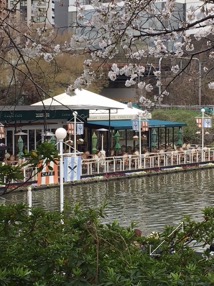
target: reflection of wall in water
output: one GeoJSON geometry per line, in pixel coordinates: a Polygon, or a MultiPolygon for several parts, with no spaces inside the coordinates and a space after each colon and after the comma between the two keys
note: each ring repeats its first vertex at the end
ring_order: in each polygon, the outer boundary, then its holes
{"type": "MultiPolygon", "coordinates": [[[[164,175],[124,179],[99,183],[86,184],[75,186],[65,187],[65,199],[71,207],[77,203],[80,203],[85,208],[102,206],[105,201],[107,202],[106,212],[107,216],[102,222],[111,222],[116,219],[121,225],[128,226],[134,221],[137,222],[144,233],[148,233],[152,231],[161,231],[166,224],[176,225],[183,219],[184,215],[189,215],[197,219],[202,218],[201,210],[207,206],[212,206],[214,203],[214,180],[212,179],[214,175],[214,169],[205,169],[207,170],[190,171],[164,175]]],[[[38,190],[33,192],[33,206],[40,206],[46,209],[59,210],[59,188],[52,189],[38,190]]],[[[26,192],[19,192],[5,196],[6,200],[13,202],[26,202],[26,192]]]]}
{"type": "Polygon", "coordinates": [[[51,210],[51,211],[55,210],[59,210],[60,205],[59,204],[59,190],[56,188],[51,189],[47,188],[49,189],[34,191],[32,192],[33,206],[38,206],[43,208],[46,210],[51,210]]]}
{"type": "Polygon", "coordinates": [[[25,203],[23,204],[27,203],[27,196],[26,192],[22,192],[16,191],[17,192],[12,192],[9,194],[5,196],[3,196],[6,200],[6,202],[4,202],[8,205],[9,204],[18,204],[25,203]]]}
{"type": "Polygon", "coordinates": [[[94,183],[90,184],[85,184],[76,186],[66,187],[65,190],[65,197],[68,202],[72,205],[80,204],[83,208],[91,206],[92,207],[99,207],[103,205],[107,199],[107,194],[106,190],[105,183],[94,183]]]}

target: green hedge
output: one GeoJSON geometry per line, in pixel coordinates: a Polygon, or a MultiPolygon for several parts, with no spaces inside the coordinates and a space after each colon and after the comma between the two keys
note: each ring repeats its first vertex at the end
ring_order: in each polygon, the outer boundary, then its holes
{"type": "Polygon", "coordinates": [[[83,211],[78,207],[73,210],[66,210],[62,215],[57,212],[47,212],[40,209],[32,209],[32,215],[28,217],[27,208],[23,205],[9,206],[0,206],[0,285],[38,286],[51,285],[78,285],[123,286],[146,285],[214,285],[213,259],[208,253],[203,257],[197,254],[189,244],[193,240],[204,244],[213,242],[214,234],[214,209],[205,209],[203,221],[195,222],[186,217],[184,224],[184,228],[173,232],[173,227],[167,227],[163,233],[149,237],[137,236],[133,225],[127,228],[122,227],[116,222],[105,224],[100,223],[100,218],[104,216],[104,209],[90,209],[83,211]],[[161,247],[151,256],[149,252],[149,244],[153,251],[160,243],[161,247]]]}

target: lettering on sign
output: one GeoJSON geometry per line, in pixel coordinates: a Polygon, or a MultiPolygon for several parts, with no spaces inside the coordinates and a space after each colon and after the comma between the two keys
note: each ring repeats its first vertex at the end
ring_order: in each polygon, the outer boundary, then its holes
{"type": "Polygon", "coordinates": [[[50,117],[50,113],[45,113],[47,114],[43,113],[36,113],[36,118],[42,118],[46,116],[46,117],[50,117]]]}
{"type": "Polygon", "coordinates": [[[43,172],[41,173],[41,177],[54,176],[55,174],[55,172],[54,171],[51,171],[47,172],[43,172]]]}
{"type": "Polygon", "coordinates": [[[22,114],[7,114],[3,116],[5,117],[3,118],[22,118],[22,114]]]}
{"type": "Polygon", "coordinates": [[[68,117],[68,119],[71,114],[70,112],[65,112],[67,113],[63,112],[62,115],[62,117],[68,117]]]}
{"type": "MultiPolygon", "coordinates": [[[[124,120],[132,120],[136,118],[136,117],[135,113],[134,115],[119,115],[111,114],[110,116],[111,120],[115,120],[119,119],[124,120]]],[[[97,120],[109,120],[109,116],[107,115],[92,115],[89,119],[90,121],[97,120]]],[[[151,119],[151,115],[149,115],[145,117],[142,116],[142,120],[151,119]]]]}

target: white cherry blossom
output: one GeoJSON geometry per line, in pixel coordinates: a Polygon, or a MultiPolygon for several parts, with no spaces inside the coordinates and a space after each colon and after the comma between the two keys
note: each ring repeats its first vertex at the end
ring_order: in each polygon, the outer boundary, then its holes
{"type": "Polygon", "coordinates": [[[209,89],[214,89],[214,82],[210,82],[208,85],[209,89]]]}
{"type": "MultiPolygon", "coordinates": [[[[71,32],[70,40],[68,39],[63,43],[58,43],[56,35],[57,31],[45,24],[40,26],[31,24],[22,31],[15,27],[11,30],[11,39],[7,38],[8,32],[13,23],[6,19],[2,23],[0,29],[4,37],[1,49],[1,57],[4,61],[4,53],[14,54],[21,58],[19,64],[28,64],[31,60],[35,61],[42,58],[51,65],[54,58],[62,53],[69,53],[77,56],[84,55],[83,71],[81,75],[68,84],[68,92],[72,92],[74,88],[88,87],[104,70],[110,80],[114,81],[121,75],[125,77],[124,86],[131,87],[137,87],[146,96],[141,99],[143,105],[152,106],[152,100],[161,101],[168,92],[162,91],[160,100],[157,90],[162,85],[161,81],[164,73],[160,66],[161,60],[170,62],[169,77],[176,77],[180,70],[176,61],[183,57],[189,58],[190,62],[194,58],[200,59],[200,54],[206,53],[211,65],[214,58],[214,44],[213,40],[214,30],[214,5],[208,1],[201,1],[199,5],[189,6],[184,4],[186,9],[178,13],[178,1],[172,0],[159,1],[153,0],[139,0],[107,1],[91,0],[85,5],[83,0],[76,0],[69,4],[74,16],[69,24],[71,32]],[[148,79],[147,67],[148,63],[153,67],[148,79]],[[154,97],[154,100],[146,97],[154,97]],[[153,76],[154,80],[150,81],[153,76]]],[[[13,69],[17,68],[17,61],[14,61],[13,69]]],[[[213,86],[211,81],[208,86],[213,86]]]]}
{"type": "Polygon", "coordinates": [[[143,89],[145,88],[146,84],[145,82],[139,82],[138,84],[138,88],[142,90],[143,89]]]}
{"type": "Polygon", "coordinates": [[[171,71],[175,74],[177,74],[178,73],[180,69],[178,65],[174,65],[176,66],[172,66],[171,71]]]}
{"type": "Polygon", "coordinates": [[[153,90],[153,86],[151,84],[147,84],[145,87],[145,88],[147,92],[151,92],[153,90]]]}

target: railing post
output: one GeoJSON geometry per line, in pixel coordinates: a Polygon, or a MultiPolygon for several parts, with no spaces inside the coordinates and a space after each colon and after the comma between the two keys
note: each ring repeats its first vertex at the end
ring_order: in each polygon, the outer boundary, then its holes
{"type": "Polygon", "coordinates": [[[113,170],[115,173],[116,169],[116,161],[114,156],[113,158],[113,170]]]}

